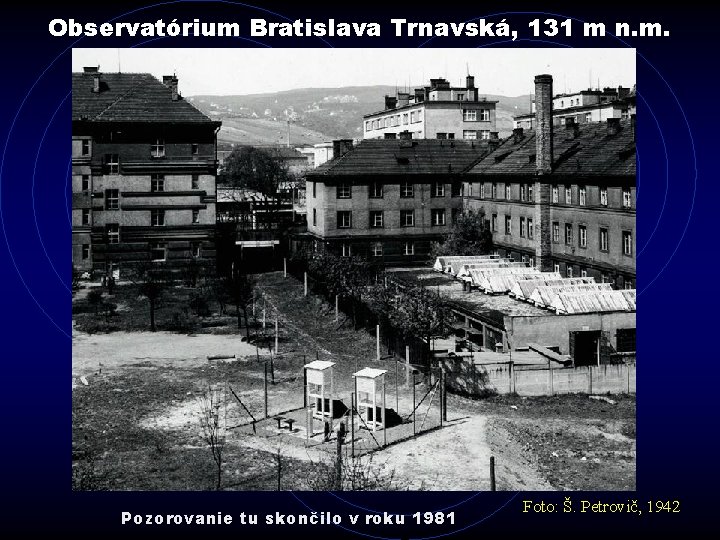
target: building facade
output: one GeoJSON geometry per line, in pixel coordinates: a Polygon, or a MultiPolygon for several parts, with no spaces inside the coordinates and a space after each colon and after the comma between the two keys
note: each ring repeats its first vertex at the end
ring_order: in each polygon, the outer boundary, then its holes
{"type": "Polygon", "coordinates": [[[469,171],[465,179],[466,202],[469,208],[483,209],[490,224],[495,248],[499,254],[528,262],[544,271],[556,271],[567,277],[592,276],[599,282],[613,283],[617,288],[635,288],[636,266],[636,170],[635,115],[626,120],[612,118],[603,123],[577,124],[571,117],[561,129],[554,125],[552,105],[552,78],[539,75],[536,79],[537,106],[535,125],[542,128],[529,131],[519,128],[469,171]]]}
{"type": "MultiPolygon", "coordinates": [[[[627,120],[636,113],[636,98],[635,89],[621,87],[615,88],[605,88],[601,90],[585,90],[572,94],[558,94],[553,99],[553,120],[556,126],[562,126],[566,124],[566,119],[571,118],[577,124],[596,122],[605,122],[610,118],[615,118],[627,120]]],[[[514,128],[533,129],[536,111],[534,102],[531,113],[514,116],[514,128]]]]}
{"type": "Polygon", "coordinates": [[[496,106],[497,102],[481,98],[474,83],[474,77],[467,75],[465,87],[452,87],[446,79],[431,79],[429,86],[415,89],[414,93],[398,92],[396,96],[385,96],[385,110],[363,116],[363,131],[364,139],[396,139],[404,132],[414,139],[446,139],[489,140],[496,131],[496,106]]]}
{"type": "Polygon", "coordinates": [[[167,262],[169,266],[181,266],[193,260],[209,265],[215,261],[216,136],[221,123],[212,121],[179,96],[177,77],[165,76],[161,82],[148,73],[102,73],[96,68],[85,68],[84,73],[72,73],[72,216],[73,264],[81,270],[112,272],[117,276],[122,268],[143,261],[167,262]]]}
{"type": "Polygon", "coordinates": [[[335,159],[309,172],[306,177],[308,235],[315,249],[329,249],[341,255],[358,255],[387,264],[400,264],[427,260],[432,242],[440,240],[449,233],[453,222],[462,209],[462,174],[489,150],[489,144],[480,141],[404,140],[364,140],[353,148],[338,146],[335,159]]]}

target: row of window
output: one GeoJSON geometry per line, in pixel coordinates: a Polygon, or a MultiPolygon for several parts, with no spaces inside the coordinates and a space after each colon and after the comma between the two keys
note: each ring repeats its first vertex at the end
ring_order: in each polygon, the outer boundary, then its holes
{"type": "MultiPolygon", "coordinates": [[[[533,239],[534,235],[533,218],[519,217],[519,235],[524,238],[533,239]]],[[[609,252],[609,229],[604,227],[599,227],[598,234],[598,246],[600,251],[609,252]]],[[[632,231],[622,231],[622,249],[624,255],[632,256],[633,252],[632,237],[632,231]]],[[[581,248],[588,248],[588,242],[587,225],[578,225],[577,245],[581,248]]],[[[569,246],[575,246],[574,229],[574,225],[571,223],[564,223],[564,243],[569,246]]],[[[561,239],[560,234],[560,223],[556,221],[552,223],[552,239],[553,243],[560,243],[561,239]]],[[[508,215],[504,215],[504,235],[512,235],[512,217],[508,215]]],[[[491,230],[497,233],[497,214],[492,214],[491,219],[491,230]]]]}
{"type": "MultiPolygon", "coordinates": [[[[336,188],[336,199],[352,199],[353,186],[349,183],[341,183],[336,188]]],[[[373,182],[368,187],[368,197],[374,199],[380,199],[384,197],[384,187],[382,183],[378,182],[373,182]]],[[[439,182],[432,182],[430,188],[430,196],[436,198],[446,196],[446,184],[439,182]]],[[[411,182],[402,182],[400,185],[400,198],[413,198],[415,194],[414,186],[416,185],[411,182]]],[[[452,182],[450,192],[452,197],[459,197],[461,194],[462,186],[460,182],[452,182]]],[[[312,182],[312,197],[316,198],[316,183],[312,182]]]]}
{"type": "MultiPolygon", "coordinates": [[[[380,242],[370,243],[370,253],[372,257],[379,257],[383,256],[383,244],[380,242]]],[[[415,253],[415,243],[411,241],[407,241],[403,243],[403,249],[402,254],[405,256],[413,256],[415,253]]],[[[349,243],[341,243],[341,255],[347,257],[352,256],[352,245],[349,243]]]]}
{"type": "MultiPolygon", "coordinates": [[[[573,191],[571,186],[564,186],[563,190],[557,185],[552,185],[551,203],[560,204],[561,200],[561,192],[563,196],[562,203],[569,205],[573,204],[573,191]]],[[[534,202],[533,184],[520,184],[520,201],[525,202],[534,202]]],[[[577,205],[586,207],[588,199],[586,186],[579,186],[577,192],[577,205]]],[[[623,208],[632,208],[632,191],[628,188],[623,188],[622,197],[622,204],[623,208]]],[[[599,190],[599,204],[604,207],[608,207],[608,189],[602,186],[599,190]]],[[[490,199],[498,199],[498,188],[496,182],[490,185],[490,199]]],[[[511,184],[504,184],[504,200],[512,200],[511,184]]],[[[486,198],[486,184],[481,182],[479,196],[482,199],[486,198]]],[[[469,196],[473,197],[473,185],[471,182],[468,187],[469,196]]]]}
{"type": "MultiPolygon", "coordinates": [[[[151,220],[151,226],[164,226],[165,224],[166,210],[160,209],[150,210],[151,220]]],[[[92,225],[92,213],[91,209],[82,209],[81,220],[81,224],[88,226],[92,225]]],[[[192,224],[200,224],[200,209],[192,209],[192,224]]],[[[111,191],[117,191],[116,189],[111,191]]]]}
{"type": "MultiPolygon", "coordinates": [[[[353,224],[352,211],[337,211],[337,227],[343,229],[353,228],[353,224]]],[[[400,210],[400,227],[415,227],[415,210],[400,210]]],[[[384,228],[384,211],[369,211],[369,228],[384,228]]],[[[445,209],[431,209],[431,226],[442,226],[446,225],[446,213],[445,209]]],[[[315,227],[317,224],[317,211],[313,208],[312,221],[315,227]]],[[[453,209],[453,219],[456,219],[456,210],[459,211],[458,209],[453,209]]]]}
{"type": "Polygon", "coordinates": [[[409,123],[414,123],[422,121],[422,112],[419,110],[408,113],[398,114],[388,116],[378,119],[365,121],[365,130],[368,131],[387,128],[388,127],[396,127],[402,125],[406,125],[409,123]]]}
{"type": "Polygon", "coordinates": [[[467,122],[470,121],[477,121],[490,122],[490,109],[463,109],[462,113],[463,115],[463,121],[467,122]]]}
{"type": "MultiPolygon", "coordinates": [[[[150,157],[156,158],[165,157],[165,144],[164,139],[158,138],[150,145],[150,157]]],[[[87,157],[91,155],[91,143],[90,139],[81,139],[81,156],[87,157]]],[[[195,143],[190,143],[190,154],[194,156],[199,155],[199,144],[195,143]]],[[[106,154],[111,155],[117,157],[117,154],[106,154]]],[[[116,158],[115,161],[119,161],[116,158]]]]}
{"type": "MultiPolygon", "coordinates": [[[[109,210],[118,208],[119,190],[117,189],[109,189],[105,191],[105,209],[109,210]]],[[[151,192],[165,192],[165,175],[161,174],[153,174],[151,177],[151,192]]],[[[81,191],[84,193],[89,193],[91,189],[90,182],[90,175],[84,174],[86,175],[82,175],[81,184],[81,191]]],[[[199,175],[194,173],[191,177],[190,189],[195,190],[199,189],[199,175]]]]}
{"type": "MultiPolygon", "coordinates": [[[[161,262],[166,260],[167,256],[167,247],[166,243],[158,242],[150,243],[150,257],[153,262],[161,262]]],[[[201,258],[202,254],[201,242],[194,242],[190,244],[190,254],[192,258],[201,258]]],[[[82,260],[89,260],[91,256],[91,248],[90,244],[82,244],[82,260]]],[[[114,233],[112,238],[117,240],[109,243],[119,243],[119,227],[116,233],[114,233]]]]}

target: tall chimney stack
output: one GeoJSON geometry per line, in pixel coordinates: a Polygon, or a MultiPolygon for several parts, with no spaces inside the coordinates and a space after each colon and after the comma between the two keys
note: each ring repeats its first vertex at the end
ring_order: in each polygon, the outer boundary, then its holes
{"type": "Polygon", "coordinates": [[[164,75],[162,80],[163,84],[171,89],[172,99],[173,101],[177,101],[179,99],[178,84],[178,78],[174,75],[164,75]]]}
{"type": "Polygon", "coordinates": [[[539,75],[535,77],[536,130],[536,179],[534,193],[534,215],[536,267],[544,272],[553,270],[551,231],[551,189],[549,176],[552,172],[553,150],[552,85],[553,81],[551,75],[539,75]]]}
{"type": "Polygon", "coordinates": [[[553,149],[553,142],[552,138],[553,132],[552,104],[553,94],[553,80],[551,75],[545,74],[535,76],[536,128],[536,171],[538,175],[544,175],[552,173],[553,149]]]}

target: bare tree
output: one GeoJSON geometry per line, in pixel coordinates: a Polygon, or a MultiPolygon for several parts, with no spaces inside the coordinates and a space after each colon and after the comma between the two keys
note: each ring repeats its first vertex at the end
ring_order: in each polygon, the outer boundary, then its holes
{"type": "Polygon", "coordinates": [[[220,491],[222,482],[222,470],[225,441],[225,436],[223,422],[221,416],[222,397],[220,392],[215,389],[209,387],[199,398],[200,411],[199,414],[199,421],[202,432],[203,439],[208,445],[211,451],[214,462],[216,466],[216,489],[220,491]]]}
{"type": "Polygon", "coordinates": [[[143,261],[134,267],[134,272],[131,276],[131,280],[138,286],[138,291],[140,295],[148,299],[151,331],[156,332],[155,315],[155,311],[164,291],[172,284],[172,278],[170,273],[164,266],[148,261],[143,261]]]}

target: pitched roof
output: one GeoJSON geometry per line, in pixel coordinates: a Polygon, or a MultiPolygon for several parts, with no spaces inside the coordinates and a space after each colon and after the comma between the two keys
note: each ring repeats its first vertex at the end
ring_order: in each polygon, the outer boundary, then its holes
{"type": "Polygon", "coordinates": [[[93,93],[93,74],[72,73],[72,120],[87,120],[95,122],[159,122],[182,123],[212,123],[210,119],[181,97],[173,101],[172,90],[149,73],[101,73],[100,93],[93,93]]]}
{"type": "Polygon", "coordinates": [[[308,176],[373,175],[442,174],[464,172],[490,150],[486,141],[470,141],[426,139],[398,140],[373,139],[362,141],[345,154],[323,164],[317,168],[308,172],[308,176]]]}
{"type": "MultiPolygon", "coordinates": [[[[553,146],[553,175],[584,176],[636,176],[636,150],[631,120],[620,121],[620,130],[614,135],[609,134],[607,123],[591,123],[579,124],[576,138],[566,137],[566,127],[554,127],[553,146]]],[[[536,176],[536,143],[534,130],[524,131],[522,138],[516,142],[515,137],[511,136],[503,141],[495,150],[486,156],[469,171],[469,175],[519,175],[536,176]]]]}

